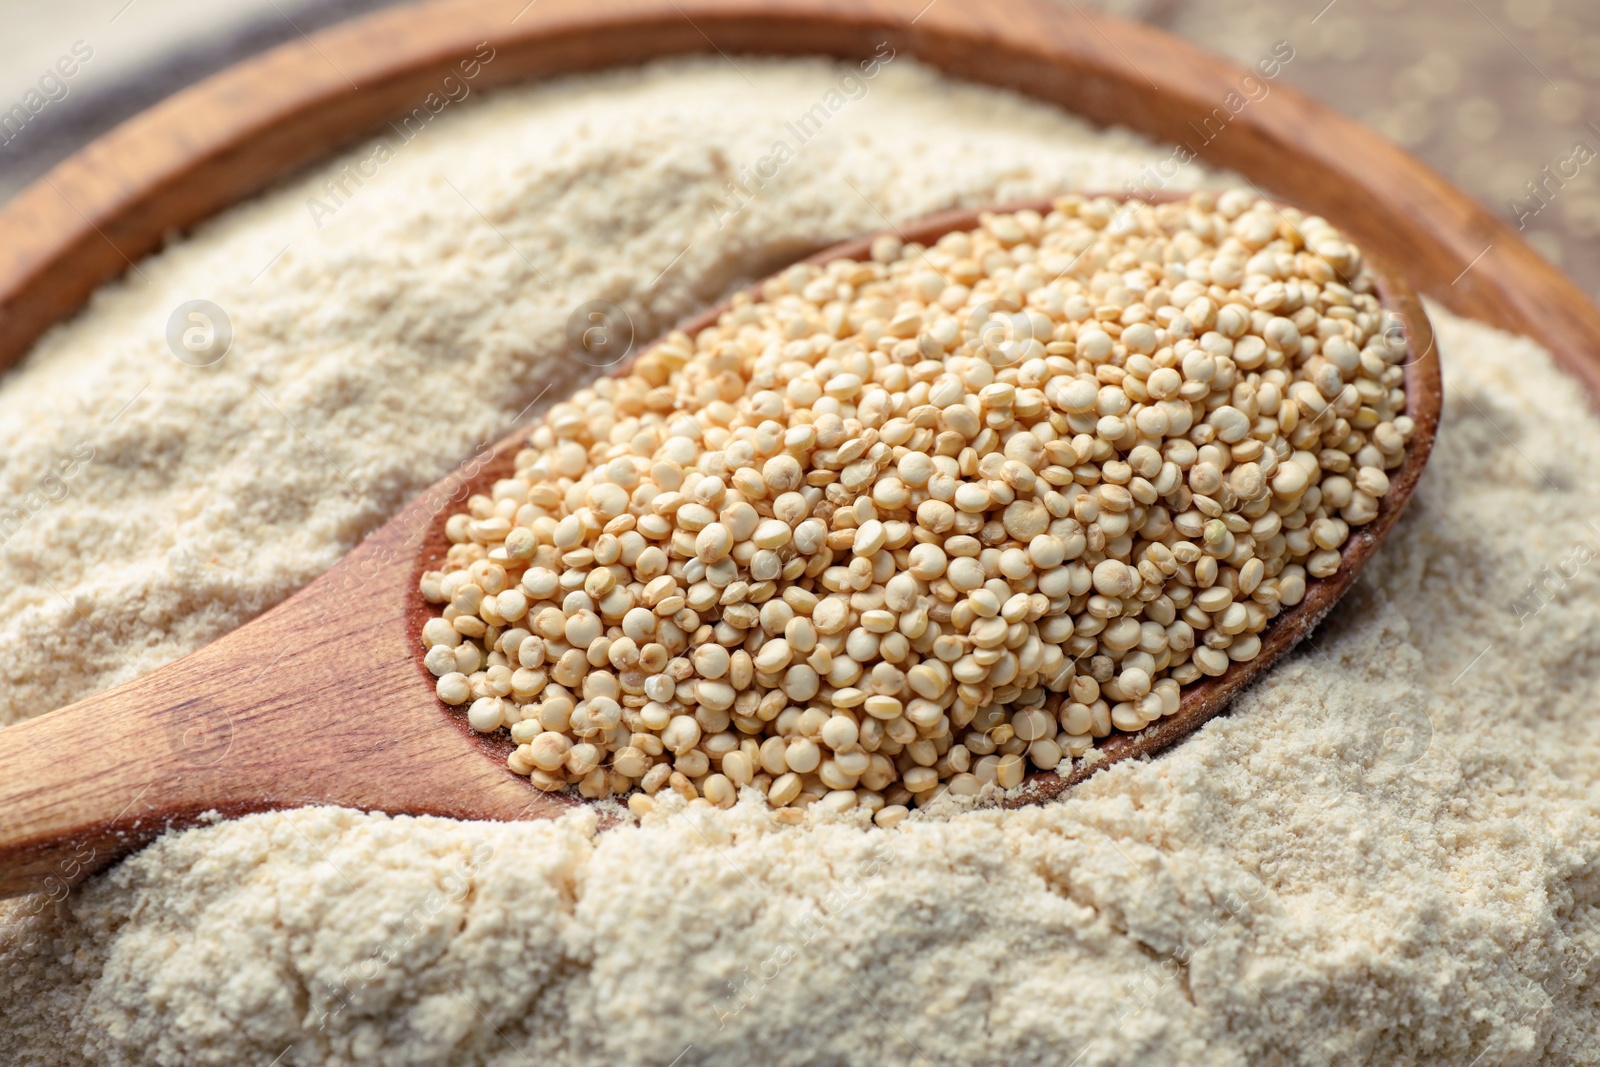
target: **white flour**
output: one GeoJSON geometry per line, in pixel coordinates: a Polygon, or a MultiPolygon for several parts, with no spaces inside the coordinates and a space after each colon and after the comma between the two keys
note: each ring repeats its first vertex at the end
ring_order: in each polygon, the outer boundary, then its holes
{"type": "MultiPolygon", "coordinates": [[[[843,822],[785,831],[753,804],[704,825],[677,811],[597,836],[589,816],[513,826],[365,816],[329,808],[259,816],[170,836],[56,907],[17,901],[0,936],[0,1059],[15,1064],[651,1064],[1298,1063],[1559,1064],[1596,1062],[1600,882],[1600,655],[1595,650],[1600,424],[1537,347],[1437,313],[1451,402],[1434,460],[1402,524],[1316,639],[1187,744],[1153,763],[1117,766],[1047,807],[916,820],[891,833],[843,822]]],[[[283,598],[540,394],[583,372],[560,349],[568,310],[597,296],[622,302],[645,337],[741,280],[833,239],[945,206],[1120,185],[1159,152],[1004,95],[951,85],[898,59],[720,229],[706,199],[841,79],[842,67],[740,60],[674,65],[510,94],[442,118],[316,231],[304,207],[321,174],[232,213],[113,289],[0,382],[1,489],[19,497],[81,440],[95,452],[4,547],[5,717],[32,715],[167,662],[283,598]],[[195,296],[217,301],[233,318],[234,350],[215,368],[184,367],[160,340],[168,311],[195,296]],[[481,407],[510,380],[523,391],[504,411],[481,407]]]]}

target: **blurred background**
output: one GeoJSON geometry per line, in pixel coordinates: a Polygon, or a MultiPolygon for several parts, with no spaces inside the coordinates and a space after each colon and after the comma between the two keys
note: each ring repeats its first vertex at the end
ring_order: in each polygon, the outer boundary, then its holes
{"type": "MultiPolygon", "coordinates": [[[[1532,244],[1600,300],[1600,168],[1581,163],[1600,151],[1600,0],[1054,0],[1108,11],[1156,25],[1247,64],[1287,40],[1296,52],[1283,77],[1347,114],[1360,119],[1435,167],[1524,232],[1532,244]],[[1565,184],[1548,183],[1547,206],[1531,196],[1530,183],[1546,182],[1546,166],[1565,184]]],[[[42,87],[46,103],[21,130],[0,130],[0,202],[81,144],[159,99],[247,55],[382,5],[386,0],[234,0],[226,5],[199,0],[51,0],[50,5],[0,0],[0,113],[42,87]]]]}

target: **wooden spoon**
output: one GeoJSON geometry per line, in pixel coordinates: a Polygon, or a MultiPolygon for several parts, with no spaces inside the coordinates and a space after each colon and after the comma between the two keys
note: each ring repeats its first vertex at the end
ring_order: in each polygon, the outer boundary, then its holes
{"type": "MultiPolygon", "coordinates": [[[[42,891],[55,895],[168,829],[193,825],[208,811],[225,816],[318,804],[468,819],[506,820],[555,816],[582,801],[541,793],[504,766],[511,744],[506,734],[480,735],[435,698],[433,677],[421,665],[420,628],[431,613],[416,590],[421,571],[438,565],[447,547],[442,526],[468,495],[507,475],[527,433],[518,429],[429,489],[325,574],[274,609],[193,654],[112,690],[0,731],[0,896],[42,891]]],[[[1352,533],[1335,576],[1310,582],[1303,602],[1279,615],[1263,632],[1259,657],[1184,688],[1180,711],[1137,734],[1115,734],[1097,742],[1098,757],[1067,774],[1035,773],[1018,803],[1044,799],[1116,761],[1155,753],[1189,734],[1224,708],[1233,695],[1291,648],[1327,614],[1392,527],[1413,489],[1434,443],[1441,404],[1439,367],[1429,323],[1415,295],[1404,282],[1373,267],[1381,300],[1405,324],[1407,409],[1417,429],[1375,520],[1352,533]]],[[[897,232],[908,242],[930,243],[949,231],[975,227],[979,211],[965,210],[928,217],[897,232]]],[[[809,263],[867,256],[872,237],[852,240],[811,257],[809,263]]],[[[716,320],[726,303],[682,324],[691,334],[716,320]]],[[[1048,209],[1048,201],[986,210],[1048,209]]]]}

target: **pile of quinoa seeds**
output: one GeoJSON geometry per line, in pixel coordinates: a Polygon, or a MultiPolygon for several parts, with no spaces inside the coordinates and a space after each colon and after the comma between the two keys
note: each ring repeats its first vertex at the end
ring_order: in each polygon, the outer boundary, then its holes
{"type": "Polygon", "coordinates": [[[1338,567],[1351,528],[1372,521],[1410,436],[1400,364],[1359,252],[1325,222],[1232,191],[1159,206],[1066,196],[1048,213],[995,214],[926,248],[883,236],[867,260],[793,266],[693,338],[677,332],[641,356],[628,377],[603,379],[552,409],[516,458],[516,473],[448,519],[447,569],[425,573],[420,592],[443,611],[422,629],[439,696],[483,732],[510,730],[509,767],[545,791],[575,786],[587,798],[624,794],[639,813],[663,787],[725,807],[751,787],[779,807],[862,805],[893,826],[915,801],[1019,786],[1029,769],[1052,770],[1115,731],[1136,731],[1179,708],[1181,686],[1258,656],[1268,621],[1338,567]]]}

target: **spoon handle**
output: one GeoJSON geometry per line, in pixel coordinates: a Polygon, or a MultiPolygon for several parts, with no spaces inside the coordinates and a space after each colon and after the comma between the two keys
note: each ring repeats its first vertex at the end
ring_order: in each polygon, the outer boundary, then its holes
{"type": "Polygon", "coordinates": [[[319,804],[336,804],[368,810],[485,819],[515,819],[555,814],[571,805],[534,790],[484,753],[484,742],[442,711],[405,632],[420,537],[413,504],[327,573],[286,602],[217,641],[143,677],[0,732],[0,897],[43,891],[54,896],[170,829],[194,825],[212,812],[225,816],[319,804]]]}
{"type": "Polygon", "coordinates": [[[229,773],[227,761],[237,739],[223,686],[194,687],[197,671],[185,660],[124,685],[0,732],[0,873],[0,897],[42,891],[53,896],[150,840],[169,826],[192,824],[207,810],[250,811],[239,789],[249,778],[229,773]]]}

